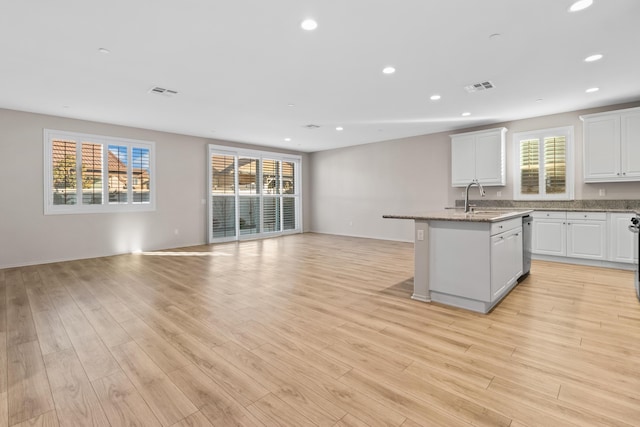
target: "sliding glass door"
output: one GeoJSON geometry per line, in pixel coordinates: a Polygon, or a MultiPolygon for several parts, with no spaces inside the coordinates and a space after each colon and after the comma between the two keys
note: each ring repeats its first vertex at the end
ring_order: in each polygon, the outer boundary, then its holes
{"type": "Polygon", "coordinates": [[[301,231],[300,198],[300,158],[296,156],[286,156],[276,153],[247,150],[232,151],[227,147],[209,146],[209,242],[217,242],[260,237],[301,231]]]}

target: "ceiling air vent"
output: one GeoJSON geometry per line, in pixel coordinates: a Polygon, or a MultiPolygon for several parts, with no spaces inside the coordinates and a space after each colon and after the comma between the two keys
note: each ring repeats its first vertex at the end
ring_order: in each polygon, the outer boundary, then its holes
{"type": "Polygon", "coordinates": [[[305,128],[313,130],[313,129],[317,129],[321,126],[313,124],[309,124],[304,126],[305,128]]]}
{"type": "Polygon", "coordinates": [[[492,89],[495,87],[493,83],[489,81],[485,81],[483,82],[482,82],[466,86],[465,85],[465,89],[468,93],[472,93],[492,89]]]}
{"type": "Polygon", "coordinates": [[[147,92],[162,95],[170,97],[177,95],[178,93],[177,91],[155,86],[157,87],[153,87],[147,92]]]}

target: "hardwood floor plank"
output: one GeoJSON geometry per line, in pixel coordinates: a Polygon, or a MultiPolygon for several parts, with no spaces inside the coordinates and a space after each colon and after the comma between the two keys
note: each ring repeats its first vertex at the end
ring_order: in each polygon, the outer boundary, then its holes
{"type": "Polygon", "coordinates": [[[119,372],[112,375],[93,381],[92,385],[108,419],[111,426],[116,427],[145,426],[153,427],[162,426],[143,398],[123,372],[119,372]]]}
{"type": "Polygon", "coordinates": [[[191,363],[188,359],[172,346],[168,341],[164,339],[145,323],[137,317],[135,317],[120,324],[124,330],[128,333],[153,361],[167,374],[175,370],[188,365],[191,363]]]}
{"type": "Polygon", "coordinates": [[[214,427],[205,416],[201,412],[197,412],[175,424],[174,423],[174,427],[214,427]]]}
{"type": "Polygon", "coordinates": [[[93,327],[99,337],[100,337],[107,347],[111,347],[131,341],[131,338],[119,324],[111,316],[104,308],[100,307],[84,311],[83,313],[93,327]]]}
{"type": "Polygon", "coordinates": [[[129,379],[135,386],[163,426],[170,426],[198,410],[164,373],[144,352],[134,341],[110,349],[129,379]]]}
{"type": "Polygon", "coordinates": [[[404,406],[408,405],[414,408],[411,418],[415,420],[452,425],[461,425],[465,423],[476,425],[493,426],[509,426],[511,419],[493,410],[486,408],[470,399],[465,398],[412,376],[398,376],[391,373],[374,379],[368,375],[356,369],[346,374],[340,381],[357,388],[365,387],[371,396],[382,400],[392,405],[402,402],[404,406]]]}
{"type": "MultiPolygon", "coordinates": [[[[469,423],[446,412],[437,406],[429,404],[411,396],[402,393],[389,387],[385,384],[368,379],[366,375],[353,370],[343,376],[340,380],[340,382],[367,396],[380,404],[400,411],[407,414],[412,418],[428,425],[469,426],[469,423]]],[[[508,425],[508,423],[500,425],[508,425]]]]}
{"type": "Polygon", "coordinates": [[[17,272],[6,273],[6,288],[5,286],[7,308],[6,313],[7,336],[6,340],[9,347],[37,340],[37,335],[26,291],[21,275],[17,272]]]}
{"type": "Polygon", "coordinates": [[[7,398],[7,392],[5,391],[1,391],[0,394],[0,427],[8,427],[9,425],[8,405],[7,398]]]}
{"type": "Polygon", "coordinates": [[[189,365],[173,371],[168,375],[173,382],[189,399],[198,409],[202,409],[204,406],[209,405],[211,411],[222,412],[228,408],[237,404],[235,400],[218,384],[194,365],[189,365]]]}
{"type": "Polygon", "coordinates": [[[345,411],[352,414],[373,427],[380,426],[399,426],[407,418],[389,407],[372,401],[371,398],[358,392],[354,389],[318,371],[308,368],[303,361],[274,346],[267,344],[253,351],[277,368],[293,376],[301,377],[300,381],[305,383],[312,390],[329,401],[334,403],[345,411]]]}
{"type": "Polygon", "coordinates": [[[185,335],[181,335],[174,338],[172,342],[190,361],[211,378],[227,393],[243,406],[247,406],[269,393],[268,390],[262,385],[247,374],[215,353],[212,349],[206,346],[196,339],[185,335]]]}
{"type": "Polygon", "coordinates": [[[37,340],[8,347],[8,391],[7,395],[9,419],[9,425],[25,421],[54,409],[52,396],[39,345],[37,340]]]}
{"type": "Polygon", "coordinates": [[[338,420],[345,415],[345,411],[320,396],[301,383],[292,379],[274,367],[236,343],[229,341],[222,346],[214,347],[213,350],[240,369],[248,374],[270,391],[273,395],[289,405],[306,418],[319,426],[331,426],[338,420]]]}
{"type": "Polygon", "coordinates": [[[543,411],[564,420],[564,422],[582,426],[601,426],[599,425],[630,427],[631,425],[581,407],[577,407],[570,403],[548,398],[549,397],[540,394],[524,385],[511,382],[496,377],[489,387],[489,389],[503,395],[520,402],[520,404],[531,406],[538,411],[543,411]]]}
{"type": "Polygon", "coordinates": [[[108,421],[90,383],[74,350],[70,349],[44,355],[44,360],[56,408],[56,412],[59,416],[63,426],[67,425],[72,426],[80,425],[93,426],[110,426],[108,421]]]}
{"type": "Polygon", "coordinates": [[[38,338],[43,355],[60,351],[71,348],[72,344],[68,337],[65,329],[56,311],[54,310],[47,310],[33,313],[38,338]]]}
{"type": "Polygon", "coordinates": [[[201,411],[214,426],[254,427],[265,427],[265,425],[256,418],[244,407],[238,404],[235,404],[220,411],[219,408],[208,405],[202,406],[201,411]]]}
{"type": "Polygon", "coordinates": [[[6,393],[7,389],[7,316],[6,293],[6,285],[4,279],[4,274],[3,270],[0,270],[0,289],[0,367],[3,369],[0,369],[0,393],[6,393]]]}
{"type": "Polygon", "coordinates": [[[40,283],[40,286],[33,286],[25,287],[30,306],[32,313],[36,313],[42,311],[50,311],[54,309],[52,302],[51,302],[47,293],[43,286],[40,283]]]}
{"type": "Polygon", "coordinates": [[[290,406],[285,403],[272,394],[270,393],[246,408],[264,424],[268,426],[297,427],[313,427],[314,425],[310,420],[304,417],[290,406]]]}
{"type": "Polygon", "coordinates": [[[562,384],[558,398],[561,401],[570,403],[575,407],[580,407],[587,411],[592,411],[610,418],[633,425],[637,424],[640,419],[640,397],[635,397],[625,396],[618,393],[585,385],[567,384],[562,384]]]}
{"type": "MultiPolygon", "coordinates": [[[[335,424],[334,427],[370,427],[370,426],[357,418],[350,414],[347,414],[335,424]]],[[[401,426],[408,426],[406,420],[401,426]]]]}
{"type": "Polygon", "coordinates": [[[101,407],[110,425],[250,425],[307,424],[326,426],[506,425],[515,426],[635,425],[640,417],[640,313],[632,285],[634,272],[534,261],[531,273],[487,316],[441,305],[412,302],[413,244],[307,233],[266,240],[199,246],[144,254],[116,256],[0,270],[0,368],[0,413],[0,427],[18,425],[73,424],[76,417],[90,417],[92,408],[101,407]]]}
{"type": "Polygon", "coordinates": [[[80,338],[72,338],[72,344],[85,370],[90,381],[94,380],[117,373],[120,369],[120,367],[112,355],[99,337],[95,334],[91,334],[80,338]]]}
{"type": "Polygon", "coordinates": [[[56,411],[50,411],[26,421],[14,425],[13,427],[59,427],[59,423],[56,411]]]}

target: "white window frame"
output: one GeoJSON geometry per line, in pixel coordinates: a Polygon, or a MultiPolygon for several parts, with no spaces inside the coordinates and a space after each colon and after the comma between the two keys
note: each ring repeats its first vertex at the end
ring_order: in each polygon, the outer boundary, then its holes
{"type": "MultiPolygon", "coordinates": [[[[44,215],[128,212],[156,211],[155,141],[148,141],[97,135],[48,129],[44,129],[44,215]],[[102,145],[102,204],[83,204],[82,197],[77,197],[77,204],[69,205],[53,205],[53,141],[58,139],[67,139],[76,141],[76,147],[77,153],[81,153],[81,142],[88,142],[102,145]],[[109,203],[108,182],[109,184],[108,151],[108,145],[126,146],[128,155],[127,170],[127,202],[109,203]],[[149,202],[142,203],[133,201],[133,179],[132,175],[133,165],[131,152],[135,148],[149,149],[149,178],[150,186],[149,202]]],[[[81,181],[81,159],[77,166],[78,171],[77,176],[81,181]]]]}
{"type": "Polygon", "coordinates": [[[561,127],[515,133],[513,134],[514,160],[514,200],[574,200],[574,159],[573,155],[574,143],[574,126],[561,127]],[[551,136],[565,136],[566,140],[565,154],[566,192],[562,194],[546,194],[544,182],[544,154],[542,151],[542,145],[545,137],[551,136]],[[520,145],[520,141],[528,139],[537,139],[540,141],[539,168],[539,194],[533,195],[521,194],[520,145]]]}
{"type": "MultiPolygon", "coordinates": [[[[238,149],[231,147],[210,144],[207,151],[207,212],[208,224],[207,228],[208,238],[208,243],[262,239],[275,236],[301,233],[303,229],[302,218],[302,193],[301,178],[302,160],[301,156],[268,151],[245,149],[238,149]],[[212,233],[213,213],[212,209],[213,195],[211,189],[212,176],[211,159],[212,155],[218,155],[233,156],[235,165],[235,195],[235,236],[213,238],[212,233]],[[261,192],[252,196],[260,197],[260,217],[261,229],[260,233],[250,234],[241,234],[239,220],[240,211],[239,207],[240,199],[238,180],[238,159],[243,157],[259,159],[260,165],[257,175],[257,186],[261,192]],[[296,226],[293,230],[270,231],[265,233],[264,228],[263,207],[265,196],[278,198],[289,197],[296,199],[296,226]],[[275,160],[281,162],[293,162],[296,166],[294,170],[295,194],[267,194],[263,192],[263,160],[275,160]]],[[[280,210],[280,223],[283,224],[284,210],[280,210]]],[[[229,195],[225,197],[233,197],[229,195]]]]}

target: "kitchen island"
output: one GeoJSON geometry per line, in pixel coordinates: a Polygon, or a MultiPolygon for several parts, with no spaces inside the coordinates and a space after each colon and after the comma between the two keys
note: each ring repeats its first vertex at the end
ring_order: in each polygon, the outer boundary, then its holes
{"type": "Polygon", "coordinates": [[[503,211],[489,210],[466,213],[455,209],[442,210],[414,215],[384,215],[383,218],[413,220],[415,224],[414,275],[414,288],[412,299],[427,302],[432,301],[463,308],[487,314],[517,283],[523,273],[523,239],[522,218],[530,214],[532,210],[503,211]]]}

